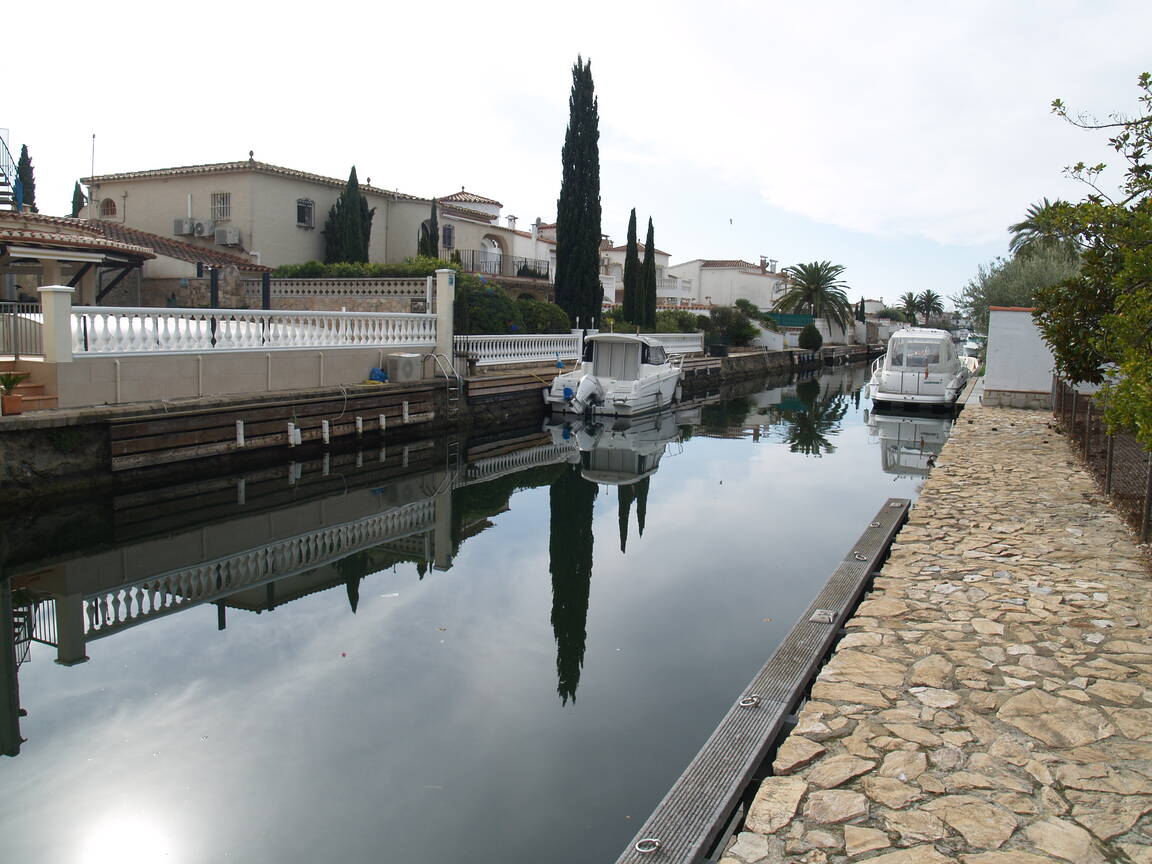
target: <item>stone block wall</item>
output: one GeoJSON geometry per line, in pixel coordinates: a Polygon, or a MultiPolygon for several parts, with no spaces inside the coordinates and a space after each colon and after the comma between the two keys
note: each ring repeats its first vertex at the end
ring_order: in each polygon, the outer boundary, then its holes
{"type": "Polygon", "coordinates": [[[989,407],[1002,407],[1032,410],[1052,410],[1052,394],[1048,392],[997,390],[985,389],[982,399],[982,405],[989,407]]]}

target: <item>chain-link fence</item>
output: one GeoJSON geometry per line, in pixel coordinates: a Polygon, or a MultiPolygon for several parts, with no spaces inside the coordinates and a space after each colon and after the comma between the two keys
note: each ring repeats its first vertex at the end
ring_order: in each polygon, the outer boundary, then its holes
{"type": "Polygon", "coordinates": [[[1111,435],[1102,421],[1101,405],[1090,395],[1080,393],[1065,381],[1054,380],[1053,412],[1061,427],[1121,514],[1138,530],[1142,541],[1147,542],[1152,534],[1152,454],[1128,432],[1120,430],[1111,435]]]}

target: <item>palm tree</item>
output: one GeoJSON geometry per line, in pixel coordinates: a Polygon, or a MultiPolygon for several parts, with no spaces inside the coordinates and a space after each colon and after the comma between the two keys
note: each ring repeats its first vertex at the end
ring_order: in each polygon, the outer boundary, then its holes
{"type": "Polygon", "coordinates": [[[1040,249],[1053,247],[1062,248],[1072,254],[1077,252],[1074,238],[1068,236],[1063,229],[1061,223],[1061,213],[1070,205],[1061,199],[1051,203],[1046,197],[1040,202],[1029,206],[1022,221],[1010,225],[1008,229],[1011,235],[1009,249],[1015,256],[1026,256],[1040,249]]]}
{"type": "Polygon", "coordinates": [[[840,277],[845,269],[843,265],[835,265],[828,261],[821,261],[787,267],[782,271],[790,277],[790,289],[776,305],[775,310],[786,313],[806,313],[826,320],[831,328],[832,322],[844,328],[852,319],[852,307],[845,292],[847,285],[840,277]]]}
{"type": "Polygon", "coordinates": [[[927,289],[916,298],[916,303],[919,310],[924,316],[924,320],[926,324],[934,316],[939,316],[943,314],[944,309],[941,297],[935,292],[929,289],[927,289]]]}
{"type": "Polygon", "coordinates": [[[917,324],[917,316],[920,311],[919,300],[913,292],[909,291],[904,294],[900,297],[900,309],[909,319],[913,325],[917,324]]]}

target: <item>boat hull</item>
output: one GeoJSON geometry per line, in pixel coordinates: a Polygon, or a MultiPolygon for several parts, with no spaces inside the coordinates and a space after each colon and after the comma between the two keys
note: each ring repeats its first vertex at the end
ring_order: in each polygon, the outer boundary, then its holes
{"type": "Polygon", "coordinates": [[[584,378],[592,376],[579,373],[557,376],[551,387],[545,388],[543,392],[545,404],[554,412],[576,415],[633,416],[661,410],[677,402],[679,398],[680,373],[678,369],[672,369],[666,372],[650,375],[635,381],[619,381],[612,379],[598,379],[603,395],[600,404],[582,405],[574,398],[584,378]]]}

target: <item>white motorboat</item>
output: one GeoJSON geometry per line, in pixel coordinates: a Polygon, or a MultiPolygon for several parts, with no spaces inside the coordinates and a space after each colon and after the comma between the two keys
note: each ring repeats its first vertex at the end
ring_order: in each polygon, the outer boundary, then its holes
{"type": "Polygon", "coordinates": [[[669,355],[657,340],[641,335],[602,333],[587,337],[581,362],[574,371],[558,375],[543,392],[545,403],[554,410],[575,414],[629,416],[665,408],[679,400],[679,387],[683,355],[669,355]]]}
{"type": "Polygon", "coordinates": [[[965,357],[978,358],[986,343],[987,339],[985,335],[974,333],[969,333],[966,337],[960,350],[961,356],[965,357]]]}
{"type": "Polygon", "coordinates": [[[948,406],[953,404],[966,385],[971,367],[957,354],[949,332],[938,329],[909,327],[891,334],[886,353],[873,363],[868,393],[876,407],[914,404],[928,406],[948,406]]]}

